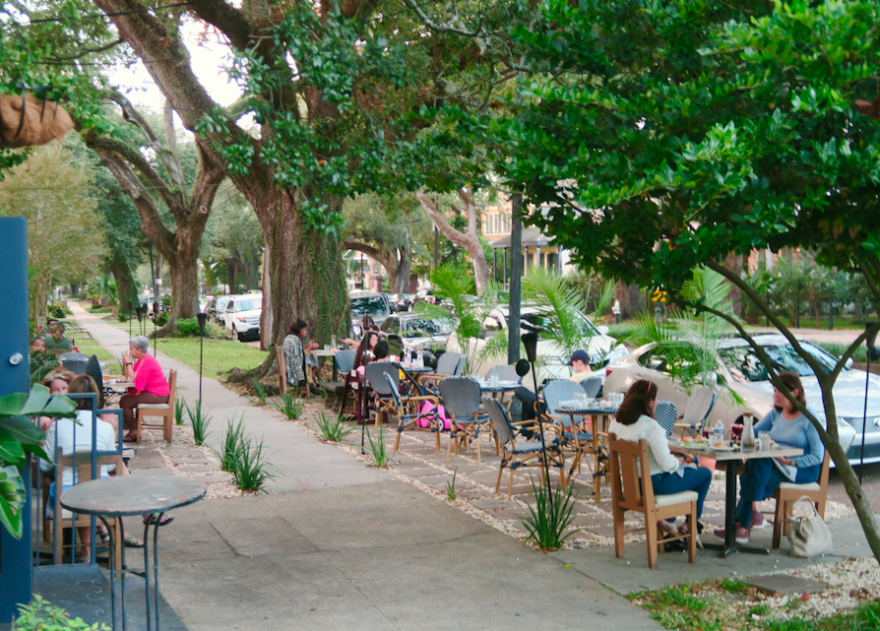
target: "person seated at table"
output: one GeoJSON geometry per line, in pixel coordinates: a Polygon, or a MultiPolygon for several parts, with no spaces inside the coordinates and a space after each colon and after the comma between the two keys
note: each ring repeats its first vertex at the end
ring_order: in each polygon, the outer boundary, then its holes
{"type": "MultiPolygon", "coordinates": [[[[773,495],[781,482],[793,482],[797,484],[813,483],[818,480],[825,453],[824,446],[817,430],[806,416],[802,414],[784,394],[774,387],[774,408],[753,427],[755,433],[769,431],[772,440],[781,447],[795,447],[803,450],[803,455],[787,457],[749,459],[745,461],[745,468],[740,478],[740,498],[736,507],[736,542],[748,543],[750,530],[763,528],[766,524],[763,515],[758,509],[757,504],[773,495]]],[[[796,374],[787,371],[779,374],[780,381],[790,390],[793,397],[803,406],[807,406],[802,382],[796,374]]],[[[714,534],[722,539],[726,536],[725,529],[715,529],[714,534]]]]}
{"type": "Polygon", "coordinates": [[[572,353],[571,359],[568,364],[572,370],[572,375],[568,378],[572,381],[579,383],[586,379],[592,375],[592,371],[589,364],[589,354],[584,350],[577,350],[572,353]]]}
{"type": "Polygon", "coordinates": [[[321,393],[314,384],[308,384],[306,368],[306,354],[318,348],[317,342],[310,341],[303,345],[308,333],[307,323],[300,319],[296,319],[292,325],[288,335],[283,339],[283,346],[288,382],[293,387],[304,387],[308,385],[311,393],[317,395],[321,393]]]}
{"type": "Polygon", "coordinates": [[[367,315],[362,318],[361,323],[362,337],[360,342],[349,338],[342,340],[343,344],[348,344],[350,349],[354,350],[359,348],[359,347],[367,337],[367,333],[371,332],[380,333],[380,330],[371,317],[367,315]]]}
{"type": "MultiPolygon", "coordinates": [[[[94,448],[98,451],[112,452],[116,450],[113,428],[108,424],[100,421],[93,427],[93,416],[89,399],[80,399],[75,401],[76,407],[76,419],[59,418],[49,427],[43,447],[49,460],[40,460],[40,470],[51,473],[54,469],[58,454],[68,455],[74,452],[90,451],[93,447],[92,438],[93,430],[96,438],[94,448]]],[[[77,528],[82,548],[78,558],[78,562],[90,562],[91,529],[87,526],[77,528]]],[[[71,383],[68,392],[88,392],[97,393],[97,387],[91,377],[84,375],[79,375],[71,383]]],[[[62,471],[61,488],[62,493],[79,482],[75,468],[67,465],[62,471]]],[[[55,503],[58,480],[55,480],[49,488],[49,501],[46,505],[50,515],[55,503]]],[[[113,467],[108,465],[101,465],[99,478],[109,477],[113,467]]],[[[125,545],[132,547],[142,547],[143,543],[130,537],[125,540],[125,545]]],[[[84,453],[83,458],[89,458],[84,453]]]]}
{"type": "Polygon", "coordinates": [[[119,405],[123,412],[123,426],[126,432],[124,441],[131,442],[137,440],[137,430],[136,409],[139,404],[152,404],[169,403],[170,388],[163,371],[157,359],[148,353],[149,349],[149,340],[144,336],[136,336],[130,342],[130,352],[122,356],[126,379],[134,383],[120,399],[119,405]]]}
{"type": "Polygon", "coordinates": [[[369,363],[375,355],[375,348],[380,340],[380,334],[374,331],[368,331],[357,348],[354,365],[357,367],[362,367],[369,363]]]}
{"type": "Polygon", "coordinates": [[[36,337],[32,342],[30,348],[30,352],[32,355],[45,353],[46,350],[44,338],[40,337],[36,337]]]}
{"type": "MultiPolygon", "coordinates": [[[[568,364],[574,371],[569,380],[579,383],[590,376],[592,372],[589,366],[589,355],[583,350],[576,350],[572,354],[568,364]]],[[[522,404],[521,420],[533,420],[535,417],[535,403],[537,399],[537,394],[525,387],[521,386],[514,391],[514,395],[522,404]]]]}
{"type": "Polygon", "coordinates": [[[75,350],[72,340],[64,335],[65,329],[64,322],[56,321],[49,328],[51,334],[44,338],[45,353],[57,356],[67,352],[71,352],[75,350]]]}
{"type": "MultiPolygon", "coordinates": [[[[638,380],[630,387],[618,409],[614,420],[609,424],[608,432],[616,435],[617,439],[637,442],[641,439],[645,439],[648,447],[648,456],[653,492],[659,495],[666,495],[692,490],[697,492],[697,519],[700,519],[712,477],[712,472],[706,467],[682,467],[683,464],[689,464],[692,460],[671,453],[665,431],[657,421],[654,413],[657,402],[658,389],[655,383],[646,380],[638,380]]],[[[661,520],[657,523],[659,528],[666,531],[687,533],[688,527],[686,521],[681,527],[676,527],[674,521],[661,520]]]]}
{"type": "MultiPolygon", "coordinates": [[[[62,369],[48,373],[41,384],[49,389],[50,395],[62,395],[67,394],[70,385],[72,381],[76,376],[72,372],[62,369]]],[[[40,417],[38,425],[46,432],[55,419],[50,417],[40,417]]]]}

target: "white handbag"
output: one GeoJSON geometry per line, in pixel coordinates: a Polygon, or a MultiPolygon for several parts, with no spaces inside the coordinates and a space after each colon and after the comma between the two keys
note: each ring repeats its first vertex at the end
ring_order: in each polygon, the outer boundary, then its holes
{"type": "MultiPolygon", "coordinates": [[[[809,502],[814,511],[813,515],[805,517],[794,518],[788,537],[790,542],[792,556],[810,558],[826,552],[830,552],[833,547],[831,533],[812,501],[809,502]]],[[[805,496],[800,499],[811,499],[805,496]]]]}

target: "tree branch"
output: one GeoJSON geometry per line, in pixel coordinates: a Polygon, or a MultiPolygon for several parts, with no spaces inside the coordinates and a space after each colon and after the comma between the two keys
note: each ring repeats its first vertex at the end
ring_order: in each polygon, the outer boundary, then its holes
{"type": "Polygon", "coordinates": [[[232,46],[239,50],[245,50],[250,44],[250,25],[244,13],[222,1],[218,2],[209,2],[187,5],[188,10],[204,21],[218,29],[228,37],[232,46]]]}
{"type": "Polygon", "coordinates": [[[406,5],[410,8],[424,24],[433,31],[453,33],[466,37],[478,38],[482,31],[482,18],[476,29],[472,32],[452,25],[452,22],[459,19],[456,13],[455,19],[443,25],[437,23],[427,16],[415,0],[405,0],[406,5]]]}
{"type": "Polygon", "coordinates": [[[86,55],[99,53],[110,49],[124,42],[124,39],[120,38],[113,42],[97,48],[91,49],[85,49],[81,52],[75,55],[65,56],[49,55],[49,59],[57,61],[65,61],[78,59],[86,55]]]}

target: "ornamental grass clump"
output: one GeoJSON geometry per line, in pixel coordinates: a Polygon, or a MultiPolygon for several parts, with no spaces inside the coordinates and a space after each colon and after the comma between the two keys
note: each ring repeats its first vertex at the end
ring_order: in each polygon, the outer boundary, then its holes
{"type": "Polygon", "coordinates": [[[541,484],[537,485],[530,479],[535,499],[535,505],[526,504],[530,514],[523,518],[522,522],[528,533],[527,540],[533,542],[541,551],[552,551],[560,549],[566,540],[580,529],[568,530],[574,520],[573,509],[577,500],[573,495],[573,485],[569,485],[567,490],[563,491],[559,485],[553,493],[552,503],[546,487],[541,484]]]}
{"type": "Polygon", "coordinates": [[[280,401],[276,402],[274,406],[276,410],[282,413],[288,420],[295,420],[299,419],[303,411],[303,402],[299,399],[294,399],[292,394],[288,392],[283,394],[280,401]]]}
{"type": "Polygon", "coordinates": [[[209,433],[208,428],[212,419],[206,412],[202,410],[200,399],[192,409],[185,404],[188,416],[193,429],[194,440],[195,444],[199,446],[203,445],[209,433]]]}
{"type": "Polygon", "coordinates": [[[378,431],[378,435],[376,440],[373,439],[371,433],[367,432],[367,437],[369,441],[370,453],[374,466],[381,468],[387,468],[390,463],[390,457],[384,437],[384,428],[380,427],[378,431]]]}
{"type": "Polygon", "coordinates": [[[268,462],[264,452],[264,445],[262,441],[256,442],[250,438],[242,438],[237,453],[232,473],[234,482],[239,489],[252,492],[260,492],[265,490],[265,485],[275,476],[270,471],[271,466],[268,462]]]}
{"type": "Polygon", "coordinates": [[[328,442],[341,442],[349,435],[353,432],[353,427],[345,422],[351,419],[349,416],[341,414],[334,417],[328,418],[323,411],[318,413],[315,420],[321,440],[328,442]]]}

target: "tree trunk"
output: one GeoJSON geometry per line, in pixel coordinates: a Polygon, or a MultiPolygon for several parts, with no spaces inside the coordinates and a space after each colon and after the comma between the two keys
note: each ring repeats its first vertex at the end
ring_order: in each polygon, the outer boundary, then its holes
{"type": "Polygon", "coordinates": [[[636,285],[627,285],[623,283],[617,283],[615,290],[615,300],[620,301],[621,313],[621,321],[625,318],[630,318],[643,311],[642,296],[642,290],[636,285]]]}
{"type": "Polygon", "coordinates": [[[409,291],[411,268],[411,255],[408,249],[399,250],[400,258],[393,270],[393,273],[389,273],[390,293],[408,293],[409,291]]]}
{"type": "Polygon", "coordinates": [[[168,259],[168,267],[172,293],[171,309],[169,313],[167,323],[155,333],[157,337],[165,336],[176,330],[176,319],[194,318],[198,312],[198,248],[184,252],[180,252],[174,257],[168,259]]]}
{"type": "MultiPolygon", "coordinates": [[[[270,299],[273,311],[266,326],[272,330],[263,333],[263,341],[268,346],[280,347],[294,320],[302,319],[308,324],[310,337],[320,344],[329,343],[332,334],[342,338],[350,334],[350,310],[340,246],[335,235],[322,235],[308,230],[302,221],[297,208],[297,201],[291,193],[273,188],[258,195],[245,187],[245,195],[254,208],[267,236],[267,245],[264,262],[264,305],[270,299]]],[[[271,352],[262,365],[250,371],[233,370],[230,375],[230,381],[242,382],[268,375],[274,366],[271,352]]],[[[339,208],[342,200],[330,199],[325,201],[333,208],[339,208]]]]}
{"type": "MultiPolygon", "coordinates": [[[[736,285],[731,284],[730,292],[728,296],[728,300],[731,304],[734,314],[738,317],[742,317],[742,291],[736,285]]],[[[743,268],[743,262],[742,257],[735,254],[731,254],[724,260],[724,266],[734,274],[741,276],[743,268]]]]}
{"type": "MultiPolygon", "coordinates": [[[[472,259],[476,289],[477,295],[482,295],[486,290],[490,277],[489,269],[482,246],[476,231],[476,209],[473,199],[472,191],[468,188],[461,188],[458,192],[468,218],[468,230],[464,233],[457,231],[447,222],[445,217],[437,208],[430,196],[420,191],[415,194],[417,198],[425,211],[437,229],[442,234],[456,245],[464,249],[472,259]]],[[[460,209],[455,209],[460,213],[460,209]]]]}
{"type": "Polygon", "coordinates": [[[118,308],[120,313],[129,314],[129,300],[133,305],[137,304],[138,298],[136,284],[129,266],[123,262],[113,261],[110,266],[110,271],[113,275],[116,283],[117,289],[118,308]]]}

